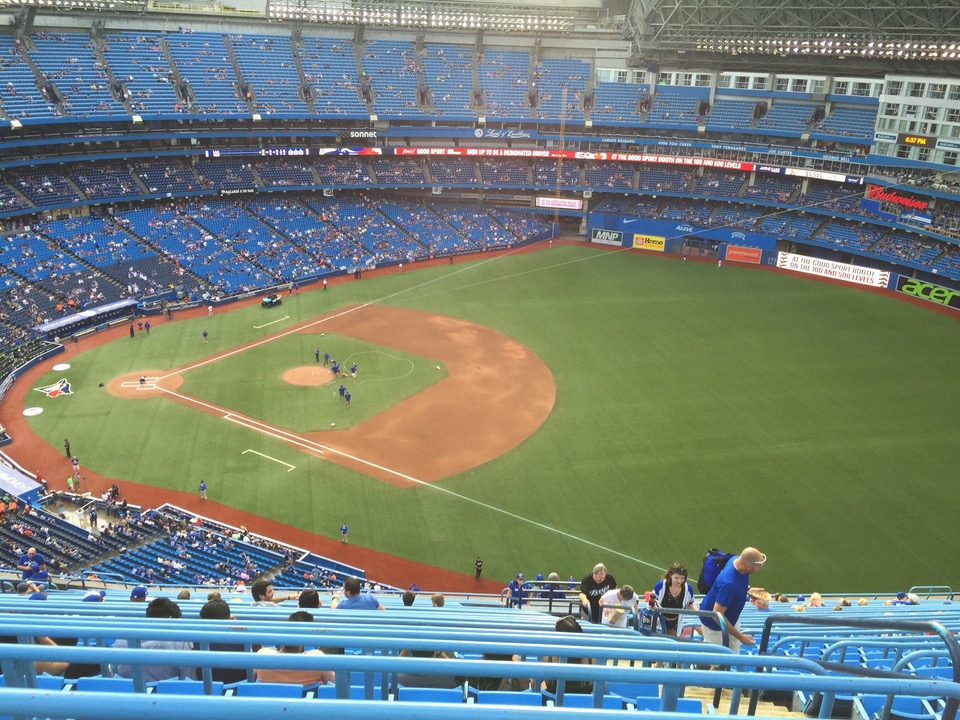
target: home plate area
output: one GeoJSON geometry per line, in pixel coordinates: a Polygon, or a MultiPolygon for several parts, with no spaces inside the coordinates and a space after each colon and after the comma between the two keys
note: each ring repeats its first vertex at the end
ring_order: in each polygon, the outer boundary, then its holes
{"type": "Polygon", "coordinates": [[[157,387],[157,382],[161,379],[157,376],[142,376],[138,381],[123,381],[121,384],[121,388],[127,390],[134,390],[138,391],[143,390],[155,390],[157,387]]]}

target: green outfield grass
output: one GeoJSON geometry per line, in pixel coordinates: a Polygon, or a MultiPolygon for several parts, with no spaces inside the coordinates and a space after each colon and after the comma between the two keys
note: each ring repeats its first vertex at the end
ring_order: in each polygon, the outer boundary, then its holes
{"type": "MultiPolygon", "coordinates": [[[[959,464],[960,324],[950,318],[876,294],[753,269],[678,261],[587,246],[557,246],[543,252],[454,264],[347,283],[285,299],[283,307],[266,313],[257,306],[193,321],[158,322],[149,338],[123,339],[80,354],[67,374],[77,394],[54,401],[32,392],[27,404],[45,407],[30,423],[55,448],[68,436],[84,464],[105,475],[193,493],[202,478],[217,501],[335,538],[344,519],[356,544],[468,573],[477,554],[484,556],[486,575],[507,579],[519,571],[582,575],[597,561],[605,561],[620,582],[647,588],[669,562],[684,561],[694,573],[706,548],[757,545],[771,557],[761,582],[775,591],[875,591],[946,582],[958,549],[954,482],[959,464]],[[296,451],[276,439],[160,399],[120,400],[96,386],[128,371],[179,367],[272,334],[346,304],[376,302],[426,310],[478,322],[523,342],[542,358],[554,374],[557,390],[555,409],[541,429],[505,456],[439,483],[446,493],[430,487],[399,489],[296,451]],[[254,450],[296,468],[287,468],[245,450],[254,450]],[[199,342],[206,327],[211,343],[199,342]]],[[[252,415],[264,408],[284,365],[313,363],[313,339],[299,339],[301,345],[274,358],[266,353],[222,383],[214,369],[197,371],[191,392],[252,415]]],[[[424,386],[426,376],[375,398],[380,407],[424,386]]],[[[269,421],[291,426],[281,413],[269,421]]]]}

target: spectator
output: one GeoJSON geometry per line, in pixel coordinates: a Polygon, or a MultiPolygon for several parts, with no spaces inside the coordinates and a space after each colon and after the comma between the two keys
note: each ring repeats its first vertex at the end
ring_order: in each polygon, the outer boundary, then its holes
{"type": "MultiPolygon", "coordinates": [[[[693,588],[687,579],[688,575],[686,568],[679,563],[673,563],[666,572],[661,580],[654,585],[653,592],[656,606],[662,608],[695,609],[693,588]]],[[[666,631],[668,635],[677,636],[680,615],[673,613],[664,613],[663,617],[666,625],[666,631]]]]}
{"type": "Polygon", "coordinates": [[[287,600],[299,599],[299,595],[295,594],[290,594],[283,598],[277,598],[274,594],[273,586],[271,580],[259,579],[254,582],[251,586],[251,594],[253,598],[252,606],[269,607],[277,607],[278,603],[287,600]]]}
{"type": "MultiPolygon", "coordinates": [[[[36,674],[62,675],[68,667],[68,663],[59,661],[34,661],[34,670],[36,674]]],[[[34,644],[52,646],[58,644],[47,637],[34,637],[34,644]]],[[[0,643],[7,644],[18,644],[18,638],[15,636],[0,636],[0,643]]]]}
{"type": "Polygon", "coordinates": [[[518,573],[515,579],[508,584],[507,591],[507,607],[513,607],[522,608],[526,601],[526,590],[524,582],[524,577],[523,573],[518,573]]]}
{"type": "Polygon", "coordinates": [[[357,609],[384,610],[382,604],[378,601],[376,597],[369,593],[361,593],[361,588],[360,581],[356,578],[346,578],[343,583],[343,591],[344,599],[341,601],[338,595],[334,595],[331,604],[331,609],[357,609]]]}
{"type": "Polygon", "coordinates": [[[601,598],[600,603],[602,615],[602,624],[626,629],[629,609],[636,612],[637,606],[634,589],[629,585],[625,585],[621,588],[608,590],[601,598]]]}
{"type": "MultiPolygon", "coordinates": [[[[509,691],[518,692],[523,691],[529,688],[529,682],[518,678],[476,677],[469,680],[470,687],[483,691],[509,691]]],[[[481,659],[485,660],[518,662],[520,659],[518,655],[513,655],[490,653],[483,653],[481,659]]]]}
{"type": "Polygon", "coordinates": [[[539,595],[540,599],[557,600],[562,600],[566,599],[566,594],[560,589],[559,585],[560,579],[558,573],[553,572],[548,575],[547,580],[542,589],[539,595]]]}
{"type": "MultiPolygon", "coordinates": [[[[584,633],[578,621],[571,614],[558,620],[555,625],[555,632],[584,633]]],[[[565,693],[587,694],[593,692],[593,685],[592,681],[572,680],[567,680],[564,689],[565,693]]],[[[552,694],[557,693],[557,680],[547,680],[542,683],[542,689],[552,694]]],[[[567,663],[594,664],[593,659],[575,658],[568,658],[567,663]]],[[[559,658],[553,657],[545,657],[544,662],[559,662],[559,658]]]]}
{"type": "MultiPolygon", "coordinates": [[[[268,682],[306,685],[334,683],[335,672],[327,670],[305,669],[255,669],[255,678],[261,682],[268,682]]],[[[263,647],[258,651],[258,655],[298,654],[306,656],[323,656],[324,654],[321,650],[317,649],[306,651],[303,646],[295,645],[285,645],[278,648],[272,647],[263,647]]],[[[292,622],[313,622],[313,615],[306,611],[301,610],[293,613],[287,619],[292,622]]]]}
{"type": "Polygon", "coordinates": [[[307,588],[300,593],[298,601],[298,608],[316,609],[322,607],[322,602],[317,591],[312,588],[307,588]]]}
{"type": "MultiPolygon", "coordinates": [[[[201,619],[214,620],[233,620],[229,604],[218,596],[209,600],[200,608],[199,615],[201,619]]],[[[233,683],[247,680],[247,670],[242,668],[214,667],[212,671],[212,680],[227,683],[233,683]]],[[[226,652],[245,652],[244,644],[218,643],[210,643],[209,649],[213,651],[226,652]]]]}
{"type": "Polygon", "coordinates": [[[431,596],[432,607],[439,608],[444,607],[445,601],[445,597],[441,594],[438,593],[431,596]]]}
{"type": "Polygon", "coordinates": [[[584,577],[581,583],[579,598],[582,609],[582,617],[595,624],[600,624],[600,600],[605,593],[617,586],[615,578],[607,573],[607,569],[603,563],[597,563],[590,574],[584,577]]]}
{"type": "MultiPolygon", "coordinates": [[[[748,597],[764,589],[759,587],[751,591],[749,584],[749,576],[762,570],[767,559],[763,553],[752,547],[747,547],[737,556],[728,561],[700,605],[700,610],[717,612],[724,617],[729,637],[729,648],[739,653],[741,644],[751,646],[755,641],[752,635],[742,633],[738,626],[740,615],[748,597]]],[[[720,626],[714,619],[707,617],[701,618],[704,641],[723,645],[723,638],[720,626]]]]}
{"type": "Polygon", "coordinates": [[[408,589],[402,595],[402,602],[405,607],[409,607],[413,605],[416,598],[416,593],[408,589]]]}
{"type": "MultiPolygon", "coordinates": [[[[152,666],[146,665],[142,668],[145,682],[149,683],[171,678],[188,679],[196,679],[196,668],[188,666],[152,666]]],[[[181,615],[181,609],[172,599],[160,597],[153,600],[147,605],[145,616],[149,618],[156,618],[179,619],[181,615]]],[[[150,640],[142,640],[139,646],[144,649],[171,650],[193,650],[193,643],[182,641],[150,640]]],[[[132,678],[132,667],[128,664],[116,664],[110,663],[109,667],[111,674],[127,678],[132,678]]],[[[120,638],[114,644],[114,648],[128,648],[127,640],[120,638]]]]}
{"type": "Polygon", "coordinates": [[[148,596],[148,592],[146,587],[142,585],[138,585],[131,589],[130,598],[130,602],[146,602],[148,596]]]}

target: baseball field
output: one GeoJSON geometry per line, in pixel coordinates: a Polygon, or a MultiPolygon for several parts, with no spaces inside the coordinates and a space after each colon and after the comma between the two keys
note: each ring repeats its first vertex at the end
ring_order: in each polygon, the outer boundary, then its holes
{"type": "Polygon", "coordinates": [[[31,384],[23,406],[43,410],[28,419],[31,430],[54,449],[68,436],[83,468],[105,477],[193,497],[202,479],[212,502],[332,539],[348,522],[352,545],[467,574],[478,554],[486,561],[485,576],[506,581],[517,572],[581,576],[599,560],[621,581],[648,588],[671,561],[684,562],[694,577],[706,548],[756,545],[769,555],[762,582],[771,591],[875,592],[957,582],[956,481],[959,466],[960,326],[955,319],[878,294],[752,268],[692,262],[577,244],[558,244],[538,251],[415,268],[284,297],[281,307],[250,305],[166,321],[156,319],[150,333],[69,349],[65,371],[49,370],[31,384]],[[53,398],[33,389],[68,379],[72,394],[53,398]],[[324,352],[341,364],[336,377],[324,363],[324,352]]]}

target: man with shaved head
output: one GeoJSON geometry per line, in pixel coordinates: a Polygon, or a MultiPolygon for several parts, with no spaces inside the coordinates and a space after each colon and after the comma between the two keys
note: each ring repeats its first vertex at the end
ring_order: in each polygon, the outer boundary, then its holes
{"type": "MultiPolygon", "coordinates": [[[[762,570],[767,559],[764,553],[753,547],[747,547],[737,556],[731,559],[721,571],[713,585],[700,604],[700,610],[717,612],[724,617],[729,637],[728,645],[734,652],[739,652],[741,644],[749,646],[755,643],[753,636],[741,633],[738,624],[739,618],[747,600],[750,591],[749,576],[762,570]]],[[[712,617],[702,617],[701,621],[704,641],[719,644],[724,643],[720,626],[712,617]]],[[[755,588],[759,592],[763,588],[755,588]]]]}

